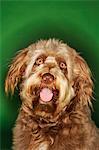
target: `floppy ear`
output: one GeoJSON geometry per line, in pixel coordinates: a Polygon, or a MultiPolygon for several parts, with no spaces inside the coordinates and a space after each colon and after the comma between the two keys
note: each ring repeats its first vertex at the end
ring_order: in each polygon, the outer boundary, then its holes
{"type": "Polygon", "coordinates": [[[75,98],[83,105],[88,105],[88,103],[91,107],[92,106],[91,101],[92,93],[93,83],[91,77],[91,72],[87,64],[83,58],[77,54],[76,54],[74,62],[74,77],[75,75],[74,82],[74,88],[76,96],[75,98]]]}
{"type": "Polygon", "coordinates": [[[24,49],[20,51],[18,55],[14,58],[8,72],[5,82],[5,92],[8,93],[10,91],[13,95],[14,91],[14,90],[18,83],[21,79],[25,70],[27,63],[26,65],[28,58],[28,54],[27,56],[28,50],[29,49],[24,49]]]}

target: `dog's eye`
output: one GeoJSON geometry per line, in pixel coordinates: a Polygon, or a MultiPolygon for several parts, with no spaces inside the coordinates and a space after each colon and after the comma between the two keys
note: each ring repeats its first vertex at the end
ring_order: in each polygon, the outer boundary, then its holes
{"type": "Polygon", "coordinates": [[[44,59],[43,58],[39,58],[36,60],[36,64],[39,65],[43,64],[44,63],[44,59]]]}
{"type": "Polygon", "coordinates": [[[61,69],[66,69],[67,67],[65,62],[60,62],[59,66],[60,66],[61,69]]]}

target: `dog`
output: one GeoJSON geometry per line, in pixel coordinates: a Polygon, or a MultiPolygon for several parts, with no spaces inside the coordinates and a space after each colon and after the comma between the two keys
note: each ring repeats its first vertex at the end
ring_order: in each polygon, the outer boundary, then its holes
{"type": "Polygon", "coordinates": [[[19,87],[19,92],[22,103],[17,120],[15,126],[13,130],[13,150],[99,150],[99,130],[91,119],[91,112],[92,104],[91,100],[92,98],[93,84],[91,72],[86,62],[74,49],[70,47],[66,44],[59,40],[53,39],[47,40],[41,40],[36,43],[32,44],[26,48],[20,51],[17,55],[13,60],[8,72],[5,82],[5,89],[6,93],[10,92],[13,94],[16,87],[19,87]]]}

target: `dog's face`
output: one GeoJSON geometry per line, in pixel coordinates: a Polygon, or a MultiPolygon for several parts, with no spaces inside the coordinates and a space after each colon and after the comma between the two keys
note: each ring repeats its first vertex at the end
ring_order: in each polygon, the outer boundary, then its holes
{"type": "Polygon", "coordinates": [[[34,115],[46,118],[53,118],[59,114],[66,109],[66,108],[71,102],[76,101],[76,103],[81,103],[82,106],[88,104],[88,101],[90,104],[90,98],[92,94],[92,82],[90,76],[90,72],[88,67],[84,60],[76,53],[76,51],[67,46],[67,45],[56,40],[49,40],[47,41],[39,41],[38,43],[31,45],[27,48],[23,50],[17,55],[12,64],[8,73],[5,86],[6,91],[7,93],[10,89],[14,93],[14,88],[16,87],[18,82],[20,83],[20,94],[22,101],[22,107],[27,108],[28,108],[32,111],[34,115]]]}
{"type": "Polygon", "coordinates": [[[72,87],[72,82],[71,77],[72,67],[69,66],[72,66],[71,62],[73,62],[69,59],[69,55],[67,49],[61,49],[61,47],[60,46],[57,50],[53,48],[44,49],[39,49],[35,50],[31,58],[25,71],[24,79],[21,90],[22,90],[21,93],[22,99],[25,99],[31,109],[33,109],[37,115],[46,115],[47,117],[52,114],[57,112],[57,113],[61,111],[69,102],[74,96],[74,90],[72,87]],[[29,104],[30,102],[30,106],[29,104]]]}

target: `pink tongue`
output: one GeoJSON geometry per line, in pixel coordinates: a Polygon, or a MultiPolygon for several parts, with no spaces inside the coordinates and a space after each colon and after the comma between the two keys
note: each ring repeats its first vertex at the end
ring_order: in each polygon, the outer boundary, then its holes
{"type": "Polygon", "coordinates": [[[51,90],[47,88],[43,88],[40,93],[40,97],[42,101],[47,102],[51,101],[51,100],[53,96],[53,94],[51,90]]]}

